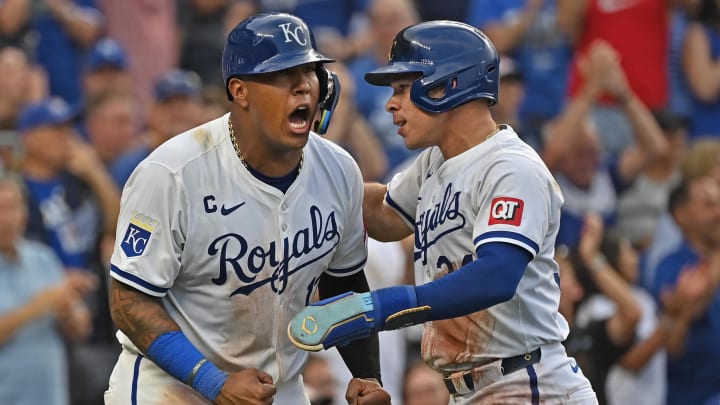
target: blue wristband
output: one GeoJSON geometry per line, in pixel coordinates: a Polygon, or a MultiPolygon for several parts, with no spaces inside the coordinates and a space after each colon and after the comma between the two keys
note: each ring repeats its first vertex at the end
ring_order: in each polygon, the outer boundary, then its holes
{"type": "Polygon", "coordinates": [[[400,285],[381,289],[371,292],[374,304],[375,330],[383,330],[384,322],[392,315],[417,306],[417,300],[415,292],[415,286],[407,285],[400,285]]]}
{"type": "Polygon", "coordinates": [[[149,347],[146,355],[161,368],[177,379],[187,384],[211,401],[215,401],[222,388],[228,376],[209,361],[204,361],[197,370],[193,370],[200,362],[204,360],[204,356],[198,351],[181,331],[171,331],[158,336],[149,347]]]}

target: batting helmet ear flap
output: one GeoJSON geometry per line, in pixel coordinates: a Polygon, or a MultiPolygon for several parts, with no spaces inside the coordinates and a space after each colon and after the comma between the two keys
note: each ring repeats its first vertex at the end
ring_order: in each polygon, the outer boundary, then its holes
{"type": "Polygon", "coordinates": [[[320,134],[325,134],[327,130],[334,111],[339,99],[341,89],[340,82],[336,73],[329,70],[326,67],[319,63],[316,68],[316,71],[320,86],[320,101],[318,105],[320,115],[320,119],[314,123],[314,131],[320,134]]]}

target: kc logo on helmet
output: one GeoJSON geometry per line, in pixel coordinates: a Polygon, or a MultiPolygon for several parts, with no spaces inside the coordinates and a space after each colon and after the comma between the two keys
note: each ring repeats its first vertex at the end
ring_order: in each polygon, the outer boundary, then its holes
{"type": "Polygon", "coordinates": [[[492,200],[488,225],[503,224],[518,226],[521,224],[524,204],[523,200],[510,197],[497,197],[492,200]]]}
{"type": "Polygon", "coordinates": [[[294,40],[299,45],[303,46],[307,45],[307,41],[306,36],[304,30],[302,26],[298,25],[291,29],[291,21],[283,24],[278,25],[282,30],[284,34],[285,38],[285,44],[294,40]]]}

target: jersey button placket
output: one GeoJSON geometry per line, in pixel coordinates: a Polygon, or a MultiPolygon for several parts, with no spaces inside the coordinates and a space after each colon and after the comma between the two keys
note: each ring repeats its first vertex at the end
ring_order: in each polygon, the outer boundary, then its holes
{"type": "MultiPolygon", "coordinates": [[[[280,206],[280,214],[281,212],[280,218],[281,222],[286,219],[285,218],[285,214],[286,214],[288,210],[288,206],[287,202],[283,202],[280,206]]],[[[288,227],[287,223],[281,223],[281,231],[286,232],[288,227]]]]}
{"type": "MultiPolygon", "coordinates": [[[[276,326],[275,331],[274,342],[276,353],[276,357],[278,368],[278,379],[285,374],[284,353],[281,342],[284,340],[280,337],[285,331],[286,326],[281,324],[282,322],[281,311],[274,311],[274,321],[276,326]]],[[[280,231],[279,246],[282,246],[283,240],[287,233],[288,227],[287,223],[288,219],[288,203],[282,200],[277,213],[278,222],[280,231]]],[[[283,298],[281,294],[277,294],[275,300],[276,300],[275,307],[284,308],[288,304],[283,302],[283,298]]]]}

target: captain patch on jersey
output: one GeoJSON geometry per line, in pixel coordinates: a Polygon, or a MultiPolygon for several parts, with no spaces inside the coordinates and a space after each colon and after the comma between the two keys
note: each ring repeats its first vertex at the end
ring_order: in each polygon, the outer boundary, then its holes
{"type": "Polygon", "coordinates": [[[158,224],[157,220],[134,210],[131,219],[122,241],[121,244],[122,249],[127,257],[135,257],[143,254],[153,232],[158,224]]]}

